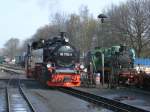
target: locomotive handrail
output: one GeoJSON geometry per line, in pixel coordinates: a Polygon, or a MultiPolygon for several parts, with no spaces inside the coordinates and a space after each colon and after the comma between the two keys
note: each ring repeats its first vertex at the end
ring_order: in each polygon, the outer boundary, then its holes
{"type": "Polygon", "coordinates": [[[70,70],[64,69],[66,70],[60,69],[56,69],[56,73],[76,73],[76,71],[74,70],[70,70]]]}

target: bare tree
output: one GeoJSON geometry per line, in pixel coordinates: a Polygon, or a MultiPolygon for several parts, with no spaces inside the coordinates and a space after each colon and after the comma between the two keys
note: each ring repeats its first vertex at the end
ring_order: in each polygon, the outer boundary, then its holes
{"type": "Polygon", "coordinates": [[[15,38],[12,38],[10,39],[5,43],[4,48],[4,54],[6,55],[11,59],[12,59],[17,55],[19,48],[19,41],[20,43],[19,39],[15,38]]]}
{"type": "Polygon", "coordinates": [[[60,32],[62,31],[66,31],[66,26],[67,16],[65,14],[57,13],[52,17],[52,22],[49,24],[42,27],[38,29],[36,33],[31,37],[34,39],[46,39],[50,38],[55,35],[56,35],[60,32]]]}
{"type": "Polygon", "coordinates": [[[93,39],[91,38],[95,37],[93,38],[97,37],[96,34],[97,26],[97,22],[92,16],[89,12],[89,10],[87,6],[81,6],[80,11],[79,9],[80,15],[81,24],[80,31],[80,44],[82,49],[80,50],[84,53],[83,54],[89,50],[91,49],[93,39]]]}
{"type": "Polygon", "coordinates": [[[112,7],[112,9],[108,11],[108,14],[111,19],[112,29],[114,35],[116,35],[120,36],[120,40],[128,44],[136,50],[137,54],[138,57],[142,56],[142,51],[144,51],[145,47],[149,44],[150,40],[150,31],[149,33],[150,27],[150,22],[149,18],[150,14],[150,1],[148,0],[129,0],[129,1],[119,6],[116,6],[112,7]]]}
{"type": "Polygon", "coordinates": [[[57,13],[53,16],[52,20],[52,24],[56,31],[59,32],[66,31],[66,23],[68,18],[67,14],[63,13],[57,13]]]}
{"type": "Polygon", "coordinates": [[[76,47],[80,48],[80,44],[77,43],[80,41],[80,33],[79,33],[81,29],[81,25],[80,16],[75,14],[71,14],[66,23],[67,30],[66,28],[66,30],[68,34],[70,42],[74,45],[76,45],[76,47]]]}

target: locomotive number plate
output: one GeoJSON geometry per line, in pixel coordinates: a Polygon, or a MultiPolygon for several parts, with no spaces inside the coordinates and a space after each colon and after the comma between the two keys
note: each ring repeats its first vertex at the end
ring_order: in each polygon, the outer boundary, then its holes
{"type": "Polygon", "coordinates": [[[72,56],[74,54],[70,53],[61,53],[58,55],[63,56],[72,56]]]}

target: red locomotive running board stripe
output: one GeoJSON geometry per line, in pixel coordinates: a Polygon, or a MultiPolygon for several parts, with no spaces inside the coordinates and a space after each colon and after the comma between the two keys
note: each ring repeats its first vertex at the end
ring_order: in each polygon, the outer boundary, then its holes
{"type": "Polygon", "coordinates": [[[78,74],[79,75],[73,74],[58,74],[56,75],[57,74],[53,75],[51,80],[47,81],[47,85],[50,86],[58,86],[67,87],[80,86],[80,75],[78,74]]]}

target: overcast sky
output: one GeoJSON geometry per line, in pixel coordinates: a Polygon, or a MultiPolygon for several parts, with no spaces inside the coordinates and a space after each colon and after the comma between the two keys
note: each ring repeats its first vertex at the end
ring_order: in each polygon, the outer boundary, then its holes
{"type": "Polygon", "coordinates": [[[1,0],[0,5],[0,47],[3,47],[4,43],[9,39],[12,37],[21,39],[22,40],[23,40],[30,37],[35,33],[38,28],[47,24],[50,22],[50,16],[55,13],[57,12],[74,13],[78,13],[79,7],[82,5],[87,5],[90,11],[95,17],[100,13],[101,13],[103,9],[105,9],[110,6],[111,6],[112,3],[117,5],[121,2],[123,2],[126,0],[1,0]]]}

